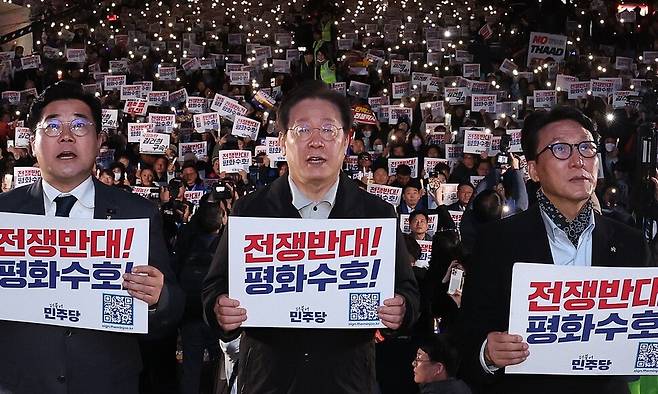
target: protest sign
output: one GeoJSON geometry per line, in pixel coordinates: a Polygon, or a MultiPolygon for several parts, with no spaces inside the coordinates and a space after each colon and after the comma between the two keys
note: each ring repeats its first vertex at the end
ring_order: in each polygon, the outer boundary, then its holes
{"type": "Polygon", "coordinates": [[[445,101],[452,105],[458,105],[465,104],[468,93],[466,87],[444,87],[444,93],[445,101]]]}
{"type": "Polygon", "coordinates": [[[410,83],[408,82],[396,82],[392,83],[392,97],[395,99],[400,99],[404,97],[406,97],[410,95],[410,83]]]}
{"type": "Polygon", "coordinates": [[[97,158],[96,156],[96,166],[97,170],[102,169],[109,169],[114,160],[115,149],[109,149],[104,146],[100,148],[97,158]]]}
{"type": "Polygon", "coordinates": [[[631,69],[631,66],[633,62],[633,59],[628,57],[617,56],[615,60],[615,69],[622,71],[622,70],[626,71],[631,69]]]}
{"type": "Polygon", "coordinates": [[[391,65],[390,71],[391,75],[406,75],[410,74],[411,70],[411,63],[410,61],[393,59],[390,63],[391,65]]]}
{"type": "Polygon", "coordinates": [[[230,79],[230,84],[233,85],[250,85],[251,83],[250,76],[250,72],[248,71],[231,71],[229,75],[230,79]]]}
{"type": "MultiPolygon", "coordinates": [[[[239,104],[239,102],[228,97],[224,97],[221,102],[221,105],[217,111],[221,117],[228,119],[234,123],[236,116],[241,116],[247,114],[247,108],[246,108],[239,104]]],[[[215,100],[218,99],[216,94],[215,100]]],[[[213,105],[215,102],[213,100],[213,105]]]]}
{"type": "Polygon", "coordinates": [[[103,108],[102,111],[102,128],[116,128],[118,125],[118,110],[114,109],[107,109],[103,108]]]}
{"type": "Polygon", "coordinates": [[[118,74],[127,73],[128,71],[128,65],[127,61],[123,60],[110,60],[109,63],[109,72],[113,74],[118,74]]]}
{"type": "Polygon", "coordinates": [[[464,212],[462,211],[448,211],[455,224],[457,229],[461,228],[460,227],[460,225],[464,212]]]}
{"type": "Polygon", "coordinates": [[[29,185],[33,183],[41,180],[41,172],[40,168],[36,167],[14,167],[13,175],[14,181],[14,189],[22,186],[29,185]]]}
{"type": "Polygon", "coordinates": [[[619,90],[615,92],[614,91],[613,96],[612,105],[613,109],[629,107],[629,103],[626,99],[630,96],[637,96],[640,94],[636,91],[629,91],[631,90],[625,91],[619,90]]]}
{"type": "Polygon", "coordinates": [[[377,313],[377,308],[382,305],[384,300],[393,296],[396,228],[395,219],[340,219],[310,220],[267,218],[229,217],[231,236],[229,240],[229,297],[239,299],[242,307],[250,311],[247,319],[242,325],[246,327],[370,328],[383,327],[377,313]]]}
{"type": "Polygon", "coordinates": [[[509,129],[505,132],[510,136],[509,151],[515,153],[522,153],[523,149],[521,143],[521,129],[509,129]]]}
{"type": "Polygon", "coordinates": [[[170,143],[170,134],[163,133],[149,132],[145,132],[140,136],[139,147],[139,152],[143,154],[164,154],[170,143]]]}
{"type": "Polygon", "coordinates": [[[31,215],[0,213],[1,233],[11,235],[0,240],[0,257],[9,275],[4,275],[0,283],[0,295],[6,304],[0,311],[0,319],[14,321],[119,332],[148,333],[148,304],[134,298],[122,289],[123,274],[131,271],[134,266],[146,264],[148,260],[149,230],[148,219],[110,220],[76,219],[52,217],[45,221],[43,215],[31,215]]]}
{"type": "Polygon", "coordinates": [[[176,67],[166,67],[160,66],[158,70],[158,72],[157,76],[160,81],[176,81],[177,77],[176,76],[176,67]]]}
{"type": "Polygon", "coordinates": [[[413,118],[413,108],[403,107],[396,105],[385,106],[388,108],[388,123],[393,125],[397,124],[400,119],[405,119],[411,125],[413,118]]]}
{"type": "Polygon", "coordinates": [[[6,91],[2,92],[1,97],[5,101],[6,100],[11,104],[15,105],[20,103],[20,92],[18,91],[6,91]]]}
{"type": "Polygon", "coordinates": [[[197,160],[205,160],[208,154],[207,151],[207,141],[201,141],[197,142],[193,142],[179,143],[179,149],[178,151],[181,162],[186,153],[192,153],[196,156],[197,160]]]}
{"type": "Polygon", "coordinates": [[[186,73],[188,73],[192,72],[201,68],[201,64],[199,60],[195,57],[184,61],[181,65],[181,66],[186,73]]]}
{"type": "Polygon", "coordinates": [[[85,63],[86,61],[86,51],[84,48],[80,49],[74,48],[70,48],[66,50],[66,54],[67,62],[74,63],[85,63]]]}
{"type": "Polygon", "coordinates": [[[142,134],[148,132],[154,132],[155,125],[152,123],[128,123],[128,143],[138,143],[142,134]]]}
{"type": "Polygon", "coordinates": [[[175,114],[163,114],[149,113],[148,118],[148,122],[154,124],[154,131],[161,133],[171,133],[175,125],[175,114]]]}
{"type": "Polygon", "coordinates": [[[149,199],[155,194],[159,194],[159,188],[155,187],[150,187],[132,186],[131,188],[131,192],[140,196],[144,198],[149,199]]]}
{"type": "Polygon", "coordinates": [[[241,137],[248,137],[252,140],[256,140],[260,127],[260,122],[256,120],[245,117],[236,114],[233,125],[232,132],[233,135],[241,137]]]}
{"type": "Polygon", "coordinates": [[[194,128],[198,132],[205,132],[211,130],[219,130],[220,123],[219,118],[219,114],[215,112],[207,113],[193,115],[194,128]]]}
{"type": "Polygon", "coordinates": [[[432,248],[432,241],[416,240],[416,241],[420,247],[421,251],[421,255],[419,259],[415,261],[414,266],[419,268],[423,268],[425,269],[429,268],[429,262],[431,258],[432,248]]]}
{"type": "Polygon", "coordinates": [[[271,162],[271,167],[275,168],[276,162],[283,161],[287,161],[283,153],[283,148],[281,147],[279,139],[276,137],[265,137],[265,151],[271,162]]]}
{"type": "Polygon", "coordinates": [[[134,85],[124,85],[120,86],[120,100],[124,101],[130,99],[142,99],[142,86],[136,84],[134,85]]]}
{"type": "Polygon", "coordinates": [[[480,78],[480,64],[474,63],[476,64],[465,63],[467,64],[463,64],[463,77],[468,78],[480,78]]]}
{"type": "Polygon", "coordinates": [[[488,153],[491,146],[491,140],[492,134],[488,132],[480,131],[465,131],[464,144],[463,153],[468,153],[477,154],[488,153]]]}
{"type": "Polygon", "coordinates": [[[535,90],[533,95],[534,103],[534,108],[550,108],[557,104],[557,94],[556,90],[535,90]]]}
{"type": "Polygon", "coordinates": [[[559,91],[568,91],[569,89],[569,85],[574,82],[578,82],[578,78],[571,76],[562,74],[558,74],[556,77],[555,88],[559,91]]]}
{"type": "Polygon", "coordinates": [[[568,83],[568,99],[574,99],[585,98],[591,94],[591,81],[586,81],[582,82],[574,82],[568,83]]]}
{"type": "Polygon", "coordinates": [[[219,172],[236,173],[242,170],[248,172],[252,159],[251,151],[245,150],[219,150],[219,172]]]}
{"type": "Polygon", "coordinates": [[[428,93],[432,93],[432,92],[436,93],[440,92],[443,87],[444,87],[443,83],[443,79],[439,77],[430,77],[429,81],[427,85],[426,90],[428,93]]]}
{"type": "Polygon", "coordinates": [[[115,91],[120,90],[122,86],[126,84],[126,75],[104,75],[104,90],[109,91],[115,91]]]}
{"type": "Polygon", "coordinates": [[[273,66],[272,68],[273,72],[277,73],[281,73],[290,74],[291,71],[290,60],[278,59],[273,59],[272,62],[273,66]]]}
{"type": "Polygon", "coordinates": [[[368,192],[381,198],[385,201],[396,207],[400,204],[402,192],[402,188],[371,183],[367,185],[367,190],[368,192]]]}
{"type": "Polygon", "coordinates": [[[429,73],[413,72],[411,81],[412,85],[420,87],[423,87],[428,85],[432,76],[433,75],[429,73]]]}
{"type": "Polygon", "coordinates": [[[471,111],[476,112],[483,110],[488,113],[496,113],[496,94],[473,94],[471,98],[471,111]]]}
{"type": "Polygon", "coordinates": [[[536,264],[516,263],[513,268],[510,304],[509,333],[522,336],[529,346],[530,355],[521,364],[506,367],[506,373],[513,374],[521,373],[575,375],[652,375],[657,373],[656,345],[655,307],[658,297],[658,268],[579,267],[548,264],[536,264]]]}
{"type": "Polygon", "coordinates": [[[204,97],[191,97],[187,96],[186,106],[189,112],[195,114],[199,114],[203,113],[206,109],[207,99],[204,97]]]}
{"type": "Polygon", "coordinates": [[[611,81],[593,80],[591,88],[592,95],[595,97],[600,97],[605,99],[613,93],[614,83],[611,81]]]}
{"type": "Polygon", "coordinates": [[[139,116],[145,116],[147,112],[148,106],[147,100],[141,99],[127,99],[123,109],[124,113],[139,116]]]}
{"type": "Polygon", "coordinates": [[[32,138],[32,133],[30,129],[26,127],[16,127],[15,129],[14,146],[18,148],[26,148],[30,146],[30,142],[32,138]]]}
{"type": "Polygon", "coordinates": [[[445,114],[445,109],[443,101],[433,101],[429,102],[425,102],[420,104],[422,119],[426,122],[438,122],[443,121],[445,114]]]}
{"type": "Polygon", "coordinates": [[[348,93],[350,96],[363,98],[367,98],[370,90],[370,85],[368,84],[352,80],[349,86],[348,93]]]}
{"type": "Polygon", "coordinates": [[[346,82],[336,82],[330,84],[330,89],[337,92],[343,94],[341,95],[346,95],[347,86],[346,82]]]}
{"type": "Polygon", "coordinates": [[[418,160],[417,156],[412,158],[388,158],[388,162],[389,174],[391,176],[396,175],[396,171],[398,166],[404,164],[411,168],[411,178],[418,178],[418,160]]]}
{"type": "Polygon", "coordinates": [[[504,59],[504,60],[499,68],[499,70],[503,72],[508,75],[513,75],[515,70],[516,72],[518,69],[518,65],[517,65],[512,61],[508,59],[504,59]]]}
{"type": "Polygon", "coordinates": [[[169,93],[169,103],[175,106],[181,104],[186,103],[188,96],[187,92],[185,88],[180,89],[173,92],[169,93]]]}
{"type": "Polygon", "coordinates": [[[346,155],[343,161],[344,169],[349,172],[353,173],[359,171],[358,160],[358,156],[356,155],[346,155]]]}
{"type": "Polygon", "coordinates": [[[147,93],[147,102],[149,106],[161,106],[166,104],[169,100],[169,92],[167,91],[152,91],[147,93]]]}
{"type": "Polygon", "coordinates": [[[353,116],[353,120],[355,124],[364,124],[377,125],[377,119],[372,110],[366,106],[361,104],[356,104],[358,105],[353,106],[352,110],[353,116]]]}
{"type": "Polygon", "coordinates": [[[535,59],[545,59],[549,57],[558,62],[564,60],[566,49],[567,36],[537,32],[531,32],[529,41],[527,61],[527,66],[531,65],[535,59]]]}
{"type": "Polygon", "coordinates": [[[379,97],[369,97],[368,99],[368,103],[373,111],[375,112],[379,112],[380,107],[386,105],[390,105],[390,97],[388,96],[383,96],[379,97]]]}
{"type": "Polygon", "coordinates": [[[463,155],[463,145],[461,144],[446,144],[445,146],[446,158],[449,162],[455,162],[461,159],[463,155]]]}
{"type": "Polygon", "coordinates": [[[202,198],[205,193],[205,192],[201,190],[199,191],[189,191],[185,190],[184,195],[185,200],[191,203],[196,206],[198,206],[201,198],[202,198]]]}
{"type": "Polygon", "coordinates": [[[36,54],[29,56],[22,57],[21,60],[20,58],[22,70],[34,69],[38,69],[40,67],[41,63],[40,55],[36,54]]]}

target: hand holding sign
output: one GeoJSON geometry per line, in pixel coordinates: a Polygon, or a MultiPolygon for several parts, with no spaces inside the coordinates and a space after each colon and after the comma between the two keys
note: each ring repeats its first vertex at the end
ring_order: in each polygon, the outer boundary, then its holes
{"type": "Polygon", "coordinates": [[[145,302],[150,306],[152,306],[158,303],[164,283],[164,275],[155,267],[147,265],[140,266],[135,266],[131,273],[127,273],[123,275],[124,281],[123,286],[130,295],[145,302]]]}
{"type": "Polygon", "coordinates": [[[214,308],[214,312],[219,325],[224,331],[229,332],[239,328],[243,322],[247,320],[246,309],[238,307],[240,304],[238,300],[229,298],[227,294],[218,295],[214,308]]]}
{"type": "Polygon", "coordinates": [[[406,305],[404,297],[396,293],[393,298],[386,299],[383,306],[379,307],[378,312],[378,316],[384,325],[389,328],[395,330],[401,326],[403,322],[406,309],[406,305]]]}
{"type": "Polygon", "coordinates": [[[511,365],[516,365],[526,360],[529,354],[527,343],[523,342],[523,338],[519,335],[512,335],[507,332],[490,332],[487,336],[487,340],[484,353],[485,360],[488,364],[492,364],[498,368],[502,368],[511,365]]]}

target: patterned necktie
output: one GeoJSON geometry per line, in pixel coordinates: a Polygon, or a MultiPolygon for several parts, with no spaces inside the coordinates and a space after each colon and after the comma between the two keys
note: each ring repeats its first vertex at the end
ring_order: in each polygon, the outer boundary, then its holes
{"type": "Polygon", "coordinates": [[[574,220],[570,222],[563,215],[549,200],[540,189],[537,192],[537,198],[541,209],[555,224],[559,228],[566,233],[567,237],[575,247],[577,247],[579,238],[590,223],[593,207],[591,199],[585,204],[574,220]]]}
{"type": "Polygon", "coordinates": [[[56,206],[56,211],[55,216],[62,217],[68,217],[71,210],[74,204],[76,203],[77,199],[74,195],[69,195],[67,196],[59,196],[54,199],[56,206]]]}

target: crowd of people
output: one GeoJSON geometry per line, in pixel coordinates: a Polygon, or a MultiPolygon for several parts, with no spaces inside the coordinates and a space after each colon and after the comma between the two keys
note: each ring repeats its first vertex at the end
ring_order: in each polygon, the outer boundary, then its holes
{"type": "MultiPolygon", "coordinates": [[[[59,82],[97,98],[103,108],[93,176],[103,184],[150,200],[159,209],[167,252],[172,257],[170,270],[187,296],[182,321],[158,339],[144,338],[140,344],[144,366],[139,385],[142,393],[192,393],[244,389],[235,366],[240,356],[239,330],[227,329],[212,305],[225,293],[215,288],[209,302],[203,284],[235,206],[244,199],[238,214],[263,209],[253,203],[279,179],[305,180],[292,153],[290,134],[331,133],[315,122],[300,126],[290,120],[291,108],[281,109],[297,86],[322,83],[344,99],[350,110],[340,178],[391,203],[404,236],[398,239],[409,254],[417,291],[416,323],[376,332],[377,393],[467,393],[520,382],[488,386],[485,379],[469,379],[468,368],[509,366],[486,345],[506,341],[488,333],[493,330],[506,331],[498,315],[469,332],[475,342],[465,344],[454,336],[465,318],[471,319],[510,295],[488,284],[496,274],[476,270],[505,231],[514,243],[519,231],[495,225],[503,218],[517,216],[519,229],[536,207],[555,206],[565,217],[565,229],[578,218],[582,203],[571,216],[552,197],[552,167],[542,168],[538,156],[552,154],[556,160],[598,160],[588,211],[637,228],[655,212],[653,186],[640,178],[648,166],[640,161],[641,143],[655,121],[658,79],[658,21],[655,2],[624,7],[623,2],[585,1],[491,2],[349,1],[334,2],[158,2],[108,1],[80,6],[74,17],[56,18],[61,9],[50,10],[48,23],[34,24],[32,51],[16,45],[0,53],[0,172],[3,194],[40,179],[27,169],[38,166],[32,133],[40,119],[28,119],[32,105],[46,88],[59,82]],[[565,120],[586,131],[582,139],[566,140],[568,148],[540,137],[528,144],[528,134],[565,120]],[[538,51],[532,40],[542,33],[558,43],[538,51]],[[487,353],[470,365],[465,348],[479,351],[483,338],[487,353]],[[476,299],[479,291],[498,294],[486,302],[476,299]],[[467,384],[459,379],[461,358],[467,384]],[[462,309],[462,274],[466,289],[462,309]]],[[[413,295],[402,292],[408,308],[413,309],[413,295]]],[[[256,340],[250,338],[247,349],[255,348],[256,340]]],[[[369,211],[358,217],[376,217],[369,211]]],[[[44,4],[32,12],[45,12],[44,4]]],[[[63,130],[61,123],[47,126],[63,130]]]]}

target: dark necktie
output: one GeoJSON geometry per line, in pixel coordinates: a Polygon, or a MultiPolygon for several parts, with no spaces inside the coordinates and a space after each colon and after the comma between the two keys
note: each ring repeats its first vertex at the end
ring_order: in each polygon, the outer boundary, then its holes
{"type": "Polygon", "coordinates": [[[67,196],[59,196],[54,199],[56,206],[56,211],[55,216],[62,217],[68,217],[71,210],[77,199],[75,196],[69,195],[67,196]]]}

